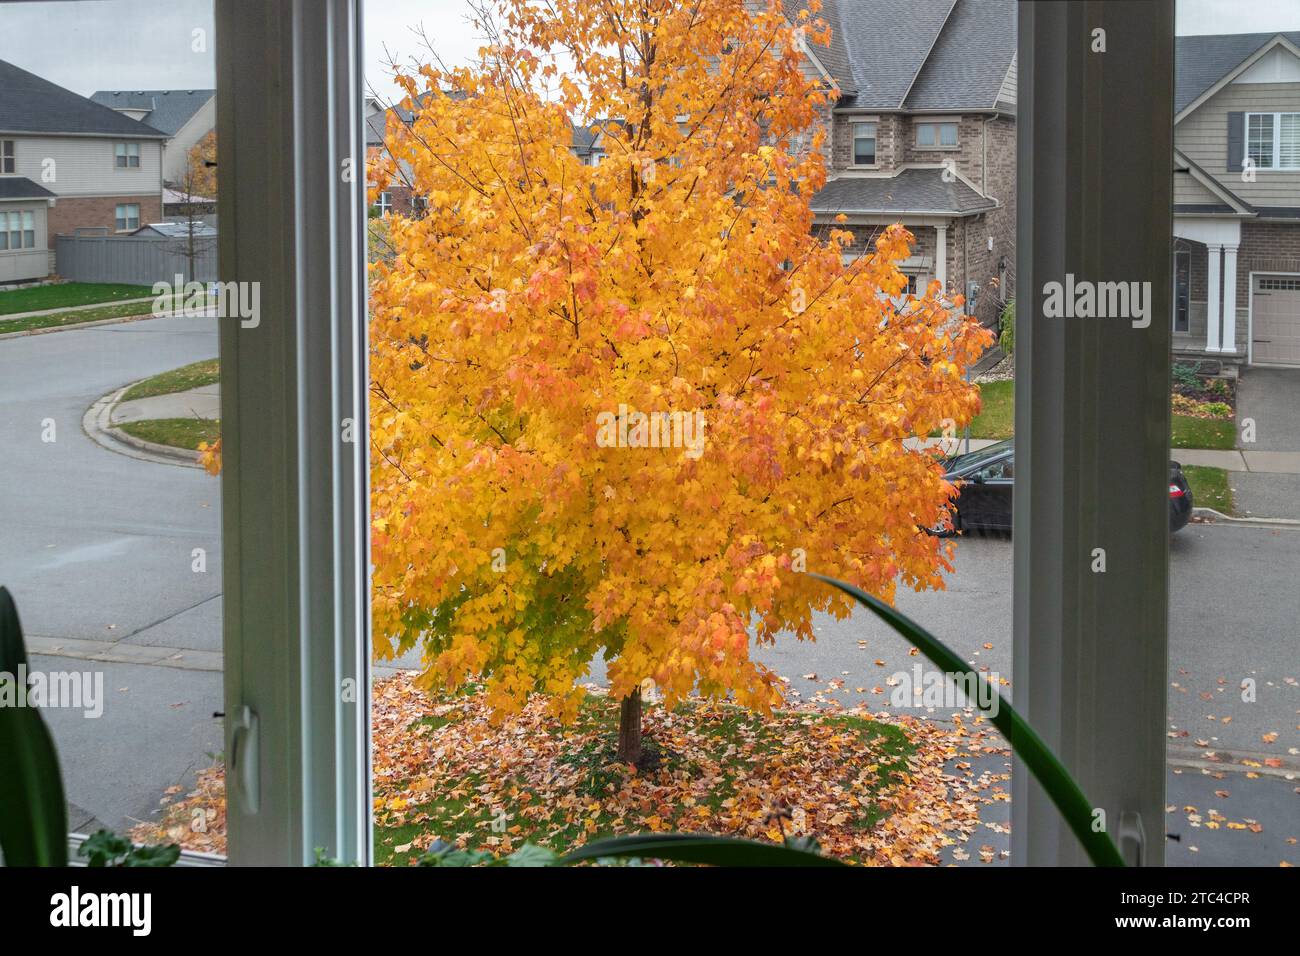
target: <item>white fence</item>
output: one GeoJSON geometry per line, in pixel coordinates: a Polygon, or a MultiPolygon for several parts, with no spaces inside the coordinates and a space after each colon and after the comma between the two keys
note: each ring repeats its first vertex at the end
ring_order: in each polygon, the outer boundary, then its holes
{"type": "Polygon", "coordinates": [[[189,240],[154,237],[123,237],[72,235],[59,235],[56,240],[56,270],[59,276],[73,281],[149,285],[159,281],[173,282],[178,274],[187,281],[217,281],[217,241],[210,237],[194,240],[192,262],[189,240]]]}

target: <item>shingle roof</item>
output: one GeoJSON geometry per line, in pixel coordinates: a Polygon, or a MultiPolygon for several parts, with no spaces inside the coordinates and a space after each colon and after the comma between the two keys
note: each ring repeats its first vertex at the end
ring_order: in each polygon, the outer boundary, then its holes
{"type": "Polygon", "coordinates": [[[1017,22],[1015,4],[998,0],[959,0],[905,102],[908,110],[989,109],[993,107],[1016,50],[1017,22]]]}
{"type": "MultiPolygon", "coordinates": [[[[1014,0],[827,0],[819,15],[830,23],[832,36],[829,46],[812,46],[812,51],[839,82],[842,94],[839,108],[894,110],[992,110],[1016,49],[1016,14],[1014,0]]],[[[787,16],[795,23],[804,0],[783,0],[787,16]]]]}
{"type": "MultiPolygon", "coordinates": [[[[824,45],[809,43],[809,48],[816,58],[837,83],[843,96],[855,93],[857,88],[843,31],[839,26],[841,6],[851,6],[858,0],[823,0],[822,8],[814,19],[825,20],[832,30],[829,43],[824,45]]],[[[783,0],[783,9],[787,18],[795,25],[800,25],[799,13],[807,5],[801,0],[783,0]]]]}
{"type": "Polygon", "coordinates": [[[53,197],[55,194],[24,177],[6,176],[0,178],[0,200],[25,199],[53,197]]]}
{"type": "Polygon", "coordinates": [[[838,214],[889,214],[908,213],[946,215],[970,215],[997,206],[996,201],[982,196],[958,178],[948,183],[943,176],[944,170],[938,168],[916,169],[905,169],[893,177],[863,177],[843,176],[827,183],[811,200],[811,211],[822,216],[838,214]]]}
{"type": "Polygon", "coordinates": [[[5,61],[0,60],[0,131],[17,132],[124,136],[135,139],[148,138],[164,138],[164,134],[5,61]]]}
{"type": "MultiPolygon", "coordinates": [[[[1184,36],[1176,37],[1175,58],[1175,113],[1179,113],[1233,69],[1277,36],[1277,32],[1266,33],[1184,36]]],[[[1300,30],[1281,33],[1295,46],[1300,46],[1300,30]]]]}
{"type": "Polygon", "coordinates": [[[170,136],[174,135],[216,94],[214,89],[198,90],[97,91],[89,98],[94,102],[115,109],[150,110],[150,112],[138,121],[170,136]]]}

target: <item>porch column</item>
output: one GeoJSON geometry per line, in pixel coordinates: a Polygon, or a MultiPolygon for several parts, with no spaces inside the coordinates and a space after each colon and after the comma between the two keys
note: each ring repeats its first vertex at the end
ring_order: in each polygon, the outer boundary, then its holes
{"type": "Polygon", "coordinates": [[[1220,262],[1222,245],[1217,243],[1207,243],[1208,257],[1207,302],[1207,333],[1206,352],[1217,352],[1221,351],[1220,342],[1220,262]]]}
{"type": "Polygon", "coordinates": [[[936,225],[935,278],[939,281],[942,290],[946,290],[947,286],[946,277],[946,237],[948,225],[936,225]]]}
{"type": "Polygon", "coordinates": [[[1236,329],[1237,262],[1238,244],[1225,244],[1223,248],[1224,253],[1223,274],[1223,333],[1220,347],[1222,352],[1235,353],[1236,329]]]}

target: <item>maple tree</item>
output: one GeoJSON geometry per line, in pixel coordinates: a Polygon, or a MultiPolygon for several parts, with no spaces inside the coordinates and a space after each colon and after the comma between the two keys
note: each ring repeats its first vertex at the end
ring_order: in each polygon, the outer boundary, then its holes
{"type": "Polygon", "coordinates": [[[479,21],[489,38],[475,67],[424,66],[398,76],[412,120],[389,124],[386,158],[371,171],[372,197],[397,175],[429,203],[422,219],[392,218],[389,260],[372,265],[371,376],[373,615],[376,654],[383,659],[422,645],[425,688],[483,679],[490,707],[505,716],[540,692],[555,716],[573,718],[591,660],[603,653],[612,696],[622,700],[618,757],[639,759],[642,682],[653,681],[669,705],[695,692],[767,711],[781,700],[781,679],[750,657],[750,642],[770,643],[782,632],[811,639],[814,612],[850,613],[847,601],[799,574],[805,567],[835,575],[890,600],[896,586],[941,587],[952,547],[922,530],[942,522],[952,492],[934,456],[906,447],[903,439],[965,424],[980,406],[977,390],[962,378],[991,337],[943,298],[937,284],[910,298],[898,267],[913,239],[900,224],[883,229],[868,254],[852,259],[848,229],[814,230],[808,199],[826,181],[820,116],[831,92],[804,76],[798,31],[817,43],[829,36],[813,5],[792,24],[777,3],[759,9],[740,0],[546,0],[505,0],[479,21]],[[572,150],[574,125],[599,130],[605,159],[588,165],[572,150]]]}

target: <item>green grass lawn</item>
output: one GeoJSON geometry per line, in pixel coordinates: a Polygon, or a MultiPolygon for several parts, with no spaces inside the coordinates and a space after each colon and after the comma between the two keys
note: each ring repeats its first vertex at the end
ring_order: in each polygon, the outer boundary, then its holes
{"type": "MultiPolygon", "coordinates": [[[[981,412],[971,423],[971,438],[1001,440],[1014,436],[1014,381],[999,381],[979,385],[983,406],[981,412]]],[[[1235,447],[1235,423],[1230,420],[1206,419],[1174,414],[1172,418],[1171,448],[1215,449],[1230,450],[1235,447]]]]}
{"type": "Polygon", "coordinates": [[[1172,421],[1171,448],[1182,448],[1230,450],[1235,447],[1235,423],[1231,420],[1196,418],[1183,415],[1173,414],[1172,421]]]}
{"type": "Polygon", "coordinates": [[[1226,515],[1234,515],[1234,507],[1227,472],[1223,469],[1213,467],[1184,465],[1182,470],[1191,489],[1194,507],[1208,507],[1226,515]]]}
{"type": "Polygon", "coordinates": [[[135,384],[121,397],[124,401],[179,392],[199,387],[218,383],[220,378],[220,368],[218,358],[196,362],[186,366],[163,373],[135,384]]]}
{"type": "Polygon", "coordinates": [[[174,418],[145,420],[123,424],[118,426],[124,432],[142,440],[184,449],[196,450],[201,442],[213,443],[220,435],[220,421],[196,418],[174,418]]]}
{"type": "MultiPolygon", "coordinates": [[[[837,754],[839,759],[817,759],[817,794],[838,794],[834,821],[828,810],[818,825],[854,833],[870,831],[888,812],[878,804],[879,794],[905,772],[915,745],[899,726],[858,716],[776,711],[769,719],[730,705],[681,704],[670,716],[657,707],[647,711],[645,743],[659,752],[660,766],[637,773],[612,759],[619,703],[602,696],[587,696],[573,725],[566,727],[551,719],[528,724],[528,729],[491,738],[481,719],[482,704],[443,703],[434,713],[395,724],[380,721],[375,790],[375,860],[380,865],[410,865],[434,838],[500,854],[527,841],[562,853],[582,843],[618,833],[677,830],[740,833],[762,814],[762,806],[809,772],[800,763],[811,755],[837,754]]],[[[807,799],[811,814],[820,812],[815,800],[807,799]]]]}
{"type": "Polygon", "coordinates": [[[29,287],[0,292],[0,315],[112,302],[129,299],[150,297],[153,293],[151,287],[111,283],[88,283],[70,282],[53,285],[29,287]]]}
{"type": "Polygon", "coordinates": [[[153,302],[144,303],[118,304],[73,311],[63,311],[24,318],[6,319],[0,316],[0,335],[10,333],[77,325],[109,319],[133,317],[152,314],[153,302]]]}
{"type": "Polygon", "coordinates": [[[973,420],[970,427],[972,438],[1001,440],[1013,437],[1014,427],[1014,380],[983,383],[979,387],[983,405],[980,414],[973,420]]]}

